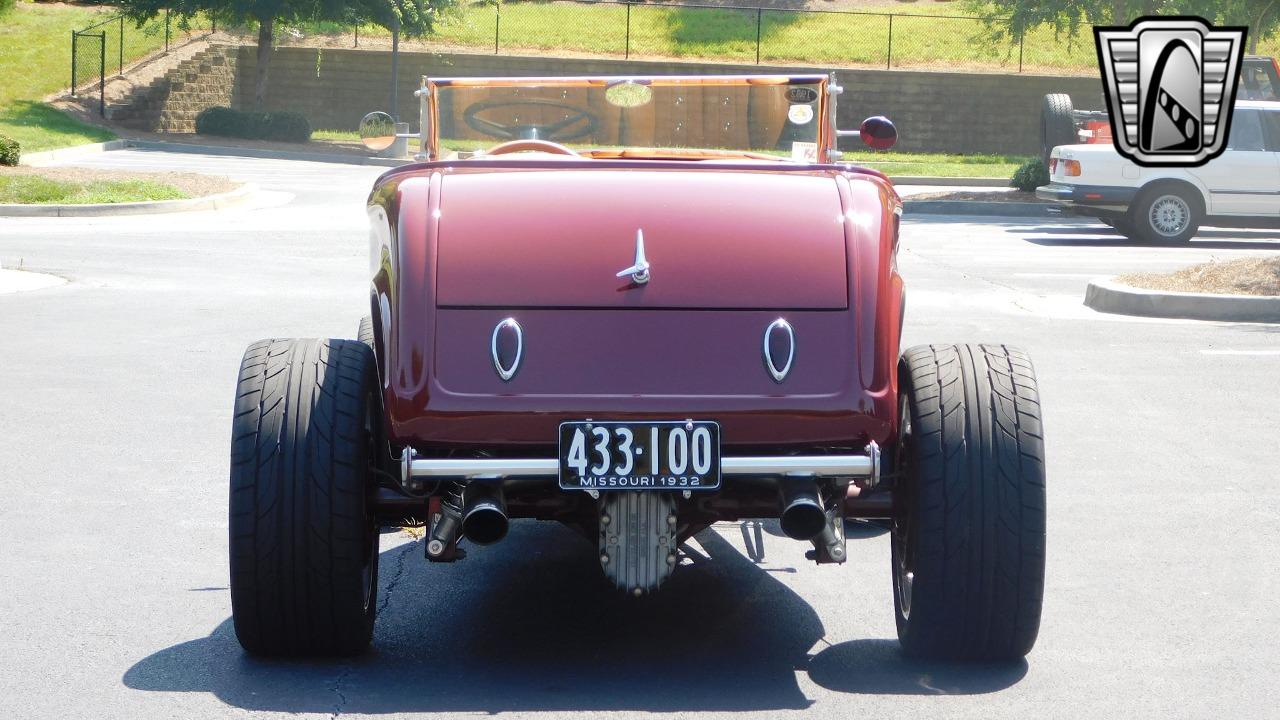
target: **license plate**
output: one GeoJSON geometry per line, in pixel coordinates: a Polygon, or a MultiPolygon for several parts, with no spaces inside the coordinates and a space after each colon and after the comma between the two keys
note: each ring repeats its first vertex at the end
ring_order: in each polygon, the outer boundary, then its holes
{"type": "Polygon", "coordinates": [[[559,430],[559,483],[561,488],[571,490],[712,490],[719,488],[721,481],[721,463],[719,425],[713,421],[583,421],[561,423],[559,430]]]}

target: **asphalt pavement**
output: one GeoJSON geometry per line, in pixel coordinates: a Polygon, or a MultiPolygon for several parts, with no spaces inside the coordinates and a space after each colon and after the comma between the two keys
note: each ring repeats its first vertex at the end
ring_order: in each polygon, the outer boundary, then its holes
{"type": "Polygon", "coordinates": [[[363,200],[378,168],[127,151],[80,161],[84,166],[201,171],[259,183],[264,192],[249,206],[217,212],[96,219],[0,219],[0,266],[53,273],[69,283],[0,298],[0,718],[205,718],[281,714],[314,717],[367,713],[383,716],[666,717],[1276,718],[1280,669],[1280,325],[1161,321],[1099,314],[1081,305],[1087,279],[1134,270],[1168,270],[1206,259],[1280,253],[1276,232],[1209,229],[1186,248],[1140,247],[1083,220],[932,217],[905,220],[900,266],[908,284],[906,343],[988,341],[1020,345],[1032,355],[1040,378],[1047,436],[1049,513],[1046,603],[1039,643],[1025,662],[1001,665],[920,664],[900,657],[894,635],[887,535],[873,526],[850,525],[850,562],[817,568],[770,523],[722,524],[691,543],[685,565],[650,603],[617,598],[597,571],[593,547],[559,525],[519,520],[506,540],[452,565],[427,565],[421,542],[399,531],[383,534],[379,619],[372,653],[350,662],[263,662],[244,656],[230,626],[226,538],[228,440],[236,370],[246,344],[268,336],[353,336],[365,305],[368,256],[363,200]]]}

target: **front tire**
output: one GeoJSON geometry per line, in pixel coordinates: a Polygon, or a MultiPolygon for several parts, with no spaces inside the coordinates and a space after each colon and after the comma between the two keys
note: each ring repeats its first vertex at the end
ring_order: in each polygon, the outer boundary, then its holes
{"type": "Polygon", "coordinates": [[[891,540],[897,633],[906,655],[936,660],[1007,660],[1019,658],[1031,651],[1038,633],[1042,606],[1045,556],[1045,471],[1038,389],[1031,364],[1025,353],[999,345],[919,346],[906,351],[900,362],[902,409],[894,519],[891,540]]]}
{"type": "Polygon", "coordinates": [[[377,602],[378,528],[367,503],[373,483],[369,470],[376,419],[374,359],[366,344],[343,340],[262,340],[248,347],[241,364],[233,424],[229,529],[232,613],[237,638],[248,653],[269,656],[350,655],[364,650],[371,641],[377,602]]]}

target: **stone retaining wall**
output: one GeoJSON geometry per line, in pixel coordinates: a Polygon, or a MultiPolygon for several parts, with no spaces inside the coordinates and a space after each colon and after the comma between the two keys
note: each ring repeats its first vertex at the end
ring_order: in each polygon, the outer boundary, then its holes
{"type": "MultiPolygon", "coordinates": [[[[855,127],[866,115],[885,114],[898,125],[901,150],[935,152],[1036,154],[1039,150],[1039,113],[1042,96],[1049,92],[1069,92],[1078,108],[1103,108],[1100,82],[1096,78],[881,70],[838,70],[837,77],[846,90],[839,103],[841,127],[855,127]]],[[[390,94],[390,52],[282,47],[272,59],[270,108],[293,109],[306,113],[316,128],[352,129],[368,110],[387,110],[390,94]]],[[[413,92],[421,75],[448,76],[607,75],[789,72],[802,73],[825,72],[824,68],[787,68],[721,64],[401,52],[398,112],[402,118],[417,121],[417,108],[413,92]]],[[[254,47],[241,47],[237,63],[237,98],[252,100],[255,59],[254,47]]]]}
{"type": "MultiPolygon", "coordinates": [[[[1078,108],[1102,109],[1101,85],[1097,78],[912,71],[838,69],[837,78],[846,90],[840,101],[840,126],[851,128],[867,115],[885,114],[899,126],[899,150],[933,152],[1036,154],[1039,150],[1039,112],[1042,95],[1051,92],[1068,92],[1078,108]]],[[[288,47],[276,49],[271,65],[269,109],[301,110],[317,129],[354,129],[362,116],[372,110],[389,110],[391,57],[388,51],[288,47]]],[[[416,123],[417,107],[413,92],[422,74],[437,76],[698,74],[802,73],[825,72],[822,68],[782,67],[684,62],[401,52],[399,80],[399,115],[416,123]]],[[[256,63],[256,47],[226,48],[224,61],[205,56],[176,70],[154,112],[159,130],[189,131],[194,114],[206,105],[231,103],[237,107],[251,107],[256,63]]]]}

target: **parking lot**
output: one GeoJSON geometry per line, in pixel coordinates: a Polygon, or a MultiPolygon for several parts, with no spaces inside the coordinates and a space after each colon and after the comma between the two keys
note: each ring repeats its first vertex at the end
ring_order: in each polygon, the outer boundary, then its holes
{"type": "Polygon", "coordinates": [[[1043,395],[1048,454],[1049,550],[1044,620],[1037,646],[1024,663],[994,666],[924,665],[901,659],[895,638],[887,536],[874,526],[850,525],[850,562],[817,568],[770,523],[721,524],[689,544],[685,565],[652,602],[629,602],[601,581],[592,546],[557,524],[516,521],[507,540],[452,565],[427,565],[421,540],[390,530],[382,537],[380,611],[373,653],[350,662],[272,663],[246,658],[231,629],[226,543],[228,445],[236,370],[246,344],[270,336],[352,336],[365,309],[368,256],[363,200],[379,168],[131,151],[105,154],[80,164],[227,174],[263,189],[250,206],[218,212],[96,219],[0,219],[0,265],[63,275],[66,286],[0,296],[0,629],[2,716],[18,718],[205,718],[265,711],[323,717],[349,713],[590,717],[669,713],[678,718],[750,713],[758,717],[1275,717],[1280,667],[1280,483],[1280,325],[1149,320],[1098,314],[1080,303],[1088,278],[1139,270],[1172,270],[1195,262],[1280,252],[1276,231],[1206,230],[1188,247],[1147,247],[1125,241],[1101,225],[1074,219],[908,217],[899,262],[908,287],[905,346],[925,342],[997,341],[1024,347],[1036,363],[1043,395]]]}

